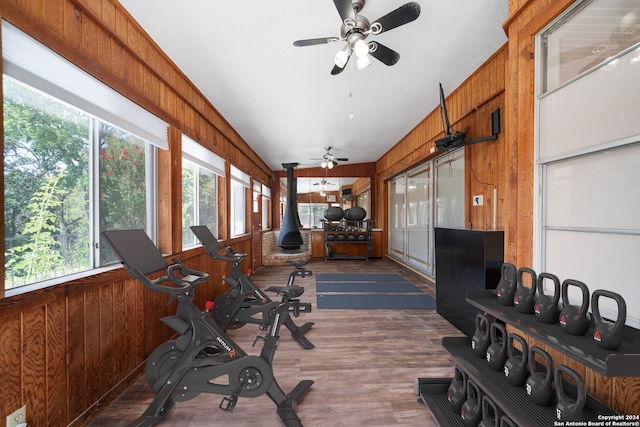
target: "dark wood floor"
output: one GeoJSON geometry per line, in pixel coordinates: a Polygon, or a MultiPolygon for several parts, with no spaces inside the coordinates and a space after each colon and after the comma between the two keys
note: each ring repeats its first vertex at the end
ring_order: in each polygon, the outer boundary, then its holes
{"type": "MultiPolygon", "coordinates": [[[[316,310],[315,274],[320,273],[398,273],[431,295],[436,296],[433,284],[408,272],[389,260],[377,259],[369,261],[313,261],[308,265],[314,275],[295,282],[306,287],[301,301],[312,303],[313,311],[294,320],[299,325],[310,321],[316,323],[306,335],[316,348],[307,351],[291,338],[287,329],[283,328],[273,367],[276,380],[287,393],[303,378],[316,382],[298,405],[298,415],[306,427],[402,426],[421,427],[437,425],[427,408],[416,401],[413,381],[418,377],[452,377],[454,367],[440,344],[443,336],[463,335],[433,310],[316,310]]],[[[233,413],[225,413],[218,408],[222,395],[202,394],[192,400],[177,403],[159,426],[241,426],[254,427],[282,425],[272,401],[266,396],[240,399],[233,413]]],[[[123,426],[136,419],[147,407],[153,395],[145,379],[141,378],[94,420],[89,426],[123,426]]],[[[285,284],[292,267],[286,266],[259,268],[252,280],[261,287],[285,284]]],[[[255,325],[247,325],[228,334],[248,353],[258,355],[261,347],[251,347],[256,335],[264,335],[255,325]]]]}

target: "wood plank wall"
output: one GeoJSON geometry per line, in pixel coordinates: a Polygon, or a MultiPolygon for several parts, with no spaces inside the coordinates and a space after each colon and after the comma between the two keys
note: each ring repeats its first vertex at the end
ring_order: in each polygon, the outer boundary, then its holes
{"type": "MultiPolygon", "coordinates": [[[[505,58],[507,51],[506,46],[495,53],[464,82],[446,98],[449,120],[455,130],[466,130],[468,141],[491,135],[491,112],[500,107],[501,121],[503,128],[497,139],[467,146],[465,153],[465,222],[470,229],[490,229],[493,225],[493,206],[494,194],[493,189],[497,187],[497,210],[502,213],[504,198],[504,178],[505,174],[504,149],[505,134],[504,129],[505,112],[504,83],[505,58]],[[471,206],[471,195],[483,195],[484,202],[483,206],[471,206]]],[[[438,106],[415,128],[382,157],[377,161],[375,186],[378,190],[376,197],[372,199],[372,204],[378,206],[376,222],[385,225],[388,201],[388,180],[441,154],[437,152],[431,153],[431,149],[435,147],[435,140],[443,137],[442,120],[438,106]]],[[[504,215],[497,214],[497,229],[503,229],[504,215]]],[[[387,234],[383,235],[385,252],[387,247],[387,234]]],[[[438,99],[437,92],[438,88],[434,88],[434,99],[438,99]]]]}
{"type": "MultiPolygon", "coordinates": [[[[143,362],[155,347],[168,339],[174,333],[157,319],[175,311],[175,305],[166,306],[167,297],[148,290],[132,279],[120,268],[44,289],[6,298],[0,291],[0,368],[3,388],[0,404],[0,420],[26,403],[28,424],[38,426],[81,425],[130,384],[144,368],[143,362]]],[[[271,171],[266,165],[115,0],[0,0],[0,17],[24,31],[105,83],[169,123],[169,151],[159,151],[159,246],[163,252],[179,256],[189,267],[210,273],[212,279],[199,287],[195,303],[202,307],[207,299],[214,299],[228,288],[221,280],[227,272],[223,262],[210,260],[201,248],[182,252],[181,233],[181,189],[170,184],[181,179],[181,153],[180,134],[185,133],[227,160],[227,177],[230,162],[255,179],[271,187],[271,171]]],[[[225,204],[228,199],[228,178],[220,178],[222,238],[228,236],[228,210],[225,204]]],[[[226,241],[237,250],[251,254],[251,237],[226,241]]],[[[4,260],[0,271],[4,277],[4,260]]],[[[0,240],[5,242],[2,230],[0,240]]]]}

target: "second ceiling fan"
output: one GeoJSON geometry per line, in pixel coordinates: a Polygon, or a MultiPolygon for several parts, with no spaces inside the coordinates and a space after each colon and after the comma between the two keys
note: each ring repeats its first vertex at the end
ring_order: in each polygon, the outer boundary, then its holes
{"type": "Polygon", "coordinates": [[[300,40],[293,42],[294,46],[301,47],[346,41],[345,47],[334,56],[335,65],[331,72],[332,76],[341,73],[354,53],[356,57],[358,70],[365,68],[370,65],[369,54],[388,66],[396,64],[399,60],[400,56],[397,52],[375,41],[366,42],[365,40],[370,34],[377,35],[413,21],[420,16],[420,5],[415,2],[410,2],[403,5],[380,18],[372,22],[359,13],[364,6],[366,0],[333,0],[343,22],[340,32],[340,37],[330,37],[300,40]]]}
{"type": "Polygon", "coordinates": [[[339,163],[337,162],[347,162],[350,160],[347,158],[339,158],[335,156],[329,151],[334,147],[328,146],[324,148],[326,152],[321,159],[310,159],[313,160],[320,160],[321,162],[320,166],[325,169],[331,169],[339,163]]]}

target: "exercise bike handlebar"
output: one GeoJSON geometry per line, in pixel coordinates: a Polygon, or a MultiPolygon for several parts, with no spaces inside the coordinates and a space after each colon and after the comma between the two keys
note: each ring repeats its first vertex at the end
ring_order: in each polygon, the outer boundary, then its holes
{"type": "Polygon", "coordinates": [[[167,275],[151,280],[137,268],[132,268],[129,273],[146,287],[152,290],[164,293],[176,295],[186,293],[204,281],[209,279],[209,274],[189,269],[174,258],[175,264],[171,265],[167,268],[167,275]],[[174,287],[164,284],[170,281],[174,287]]]}
{"type": "Polygon", "coordinates": [[[226,244],[225,245],[225,250],[227,255],[234,258],[236,261],[240,261],[248,256],[248,254],[240,252],[235,251],[232,247],[226,244]]]}

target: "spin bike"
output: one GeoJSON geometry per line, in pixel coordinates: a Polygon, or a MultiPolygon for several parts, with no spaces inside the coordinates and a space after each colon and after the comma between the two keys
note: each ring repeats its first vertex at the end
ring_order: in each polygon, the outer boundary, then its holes
{"type": "Polygon", "coordinates": [[[176,314],[159,319],[179,333],[178,338],[163,343],[151,353],[146,366],[146,378],[156,396],[143,414],[128,426],[152,426],[165,417],[176,402],[186,401],[194,398],[201,393],[210,393],[224,395],[219,407],[222,411],[233,412],[239,397],[255,397],[265,394],[276,404],[278,414],[286,427],[303,427],[296,412],[297,404],[314,382],[310,380],[302,380],[290,393],[285,394],[276,381],[272,368],[272,363],[279,339],[279,330],[286,315],[310,310],[310,304],[301,303],[295,299],[303,293],[304,289],[297,286],[285,287],[270,286],[266,290],[275,292],[287,298],[287,303],[274,302],[271,313],[273,318],[264,340],[264,344],[260,356],[249,355],[226,335],[224,331],[210,319],[208,312],[199,310],[193,303],[195,289],[201,283],[209,279],[209,274],[188,269],[174,257],[172,266],[168,263],[144,231],[140,230],[105,231],[101,233],[130,275],[151,290],[169,294],[178,301],[176,314]],[[166,274],[153,281],[146,276],[157,271],[166,271],[166,274]]]}
{"type": "MultiPolygon", "coordinates": [[[[248,255],[244,253],[236,252],[230,247],[226,246],[224,255],[218,252],[223,248],[206,225],[190,226],[192,231],[202,244],[210,258],[227,262],[231,264],[231,275],[223,280],[233,288],[229,291],[217,298],[211,313],[217,324],[224,330],[238,329],[248,323],[255,323],[265,326],[264,312],[267,306],[273,303],[250,279],[248,275],[243,274],[240,268],[240,264],[248,255]]],[[[315,347],[304,335],[313,325],[311,321],[299,327],[295,324],[288,313],[284,313],[283,324],[290,330],[292,337],[306,349],[311,349],[315,347]]],[[[287,286],[292,286],[296,277],[306,277],[312,275],[312,271],[304,268],[306,261],[293,261],[289,260],[288,263],[294,266],[294,270],[290,273],[287,286]]],[[[284,295],[282,303],[286,303],[284,295]]]]}

